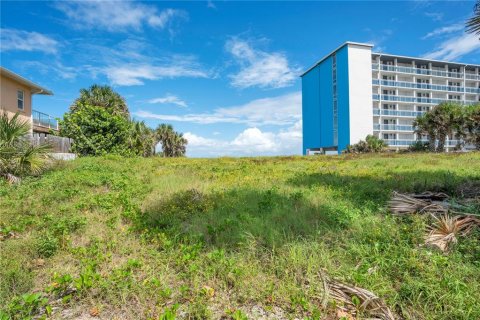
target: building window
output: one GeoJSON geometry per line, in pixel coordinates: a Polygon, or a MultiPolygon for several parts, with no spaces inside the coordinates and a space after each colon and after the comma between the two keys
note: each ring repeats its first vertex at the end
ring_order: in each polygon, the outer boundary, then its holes
{"type": "Polygon", "coordinates": [[[20,90],[18,90],[17,93],[17,105],[18,109],[23,110],[24,110],[24,91],[20,90]]]}

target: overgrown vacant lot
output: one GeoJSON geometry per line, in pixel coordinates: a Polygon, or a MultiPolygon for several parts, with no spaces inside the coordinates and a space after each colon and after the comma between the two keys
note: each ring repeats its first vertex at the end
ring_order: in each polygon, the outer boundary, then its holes
{"type": "Polygon", "coordinates": [[[190,318],[301,318],[319,319],[335,315],[333,304],[322,309],[323,285],[321,274],[370,290],[383,299],[397,316],[409,319],[480,319],[480,232],[476,231],[461,239],[448,254],[423,246],[427,216],[394,217],[384,208],[393,190],[405,192],[443,191],[453,195],[458,186],[468,180],[480,180],[480,153],[463,154],[385,155],[356,157],[262,158],[240,159],[83,158],[59,165],[39,178],[26,179],[18,186],[0,185],[0,217],[2,240],[0,244],[0,299],[2,309],[13,318],[22,319],[45,309],[53,319],[87,319],[97,315],[103,319],[159,319],[190,318]]]}

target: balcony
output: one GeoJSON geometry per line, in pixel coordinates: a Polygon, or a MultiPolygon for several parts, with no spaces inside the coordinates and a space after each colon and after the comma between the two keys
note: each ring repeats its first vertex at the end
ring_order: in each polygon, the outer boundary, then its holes
{"type": "Polygon", "coordinates": [[[406,96],[386,95],[372,94],[372,99],[377,101],[381,99],[381,100],[386,101],[393,101],[400,102],[413,103],[432,104],[437,105],[443,102],[447,101],[456,102],[461,104],[468,105],[478,104],[480,101],[470,100],[444,99],[434,98],[427,98],[410,96],[406,96]]]}
{"type": "Polygon", "coordinates": [[[463,93],[464,91],[470,93],[480,93],[480,88],[468,87],[449,86],[429,84],[409,82],[403,82],[388,80],[383,80],[373,79],[372,82],[373,85],[380,85],[389,87],[404,88],[416,89],[427,90],[441,91],[458,92],[463,93]]]}
{"type": "MultiPolygon", "coordinates": [[[[390,146],[409,146],[419,141],[426,143],[429,141],[427,140],[405,140],[387,139],[382,139],[390,146]]],[[[445,146],[450,147],[455,147],[459,142],[462,143],[462,141],[456,140],[449,140],[445,142],[445,146]]]]}
{"type": "Polygon", "coordinates": [[[44,132],[48,133],[50,129],[53,130],[58,131],[59,127],[58,126],[58,121],[53,117],[47,114],[34,110],[32,110],[32,115],[33,131],[40,132],[44,132]]]}
{"type": "MultiPolygon", "coordinates": [[[[394,72],[412,74],[427,75],[439,77],[446,77],[458,79],[463,79],[465,74],[457,72],[450,72],[437,70],[408,67],[399,66],[385,65],[374,63],[373,62],[372,67],[373,70],[381,70],[383,71],[394,72]]],[[[465,78],[471,80],[480,80],[480,75],[466,73],[465,78]]]]}
{"type": "Polygon", "coordinates": [[[383,109],[373,108],[373,115],[383,115],[390,116],[409,117],[416,117],[424,114],[426,112],[417,111],[397,110],[393,110],[383,109]]]}
{"type": "Polygon", "coordinates": [[[414,129],[412,125],[405,125],[387,124],[374,124],[374,130],[377,131],[381,131],[379,130],[386,131],[413,131],[414,129]]]}

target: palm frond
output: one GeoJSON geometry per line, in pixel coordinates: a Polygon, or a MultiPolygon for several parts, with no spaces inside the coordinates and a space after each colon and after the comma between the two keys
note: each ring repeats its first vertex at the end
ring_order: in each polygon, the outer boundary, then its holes
{"type": "Polygon", "coordinates": [[[471,33],[478,34],[480,35],[480,1],[477,1],[477,2],[474,7],[474,16],[467,20],[466,24],[467,32],[471,33]]]}
{"type": "Polygon", "coordinates": [[[30,123],[26,120],[22,120],[18,117],[21,115],[17,113],[10,118],[6,112],[2,111],[0,115],[0,144],[10,146],[17,142],[20,138],[26,135],[30,132],[30,123]]]}
{"type": "Polygon", "coordinates": [[[327,300],[334,300],[336,307],[347,314],[356,315],[359,311],[377,319],[388,320],[395,320],[393,313],[383,300],[369,290],[351,285],[346,284],[336,280],[331,279],[322,273],[321,272],[320,277],[323,281],[325,294],[324,305],[326,304],[327,300]]]}
{"type": "Polygon", "coordinates": [[[444,215],[440,217],[434,217],[435,221],[434,225],[428,228],[429,231],[425,238],[425,244],[436,247],[443,252],[446,252],[453,245],[457,243],[457,237],[466,235],[475,227],[480,225],[480,219],[470,216],[452,216],[444,215]]]}

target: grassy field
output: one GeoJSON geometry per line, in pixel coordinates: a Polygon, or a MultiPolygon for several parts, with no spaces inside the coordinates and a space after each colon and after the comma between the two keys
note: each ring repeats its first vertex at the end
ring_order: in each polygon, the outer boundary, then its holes
{"type": "Polygon", "coordinates": [[[187,318],[194,319],[261,319],[334,319],[334,305],[321,308],[323,293],[322,271],[333,278],[368,289],[381,297],[398,316],[407,319],[480,319],[480,231],[463,238],[447,255],[423,245],[427,220],[423,217],[393,218],[384,207],[393,190],[406,192],[436,190],[454,194],[458,185],[468,180],[480,180],[480,153],[463,154],[427,154],[319,157],[251,158],[237,159],[85,158],[59,164],[41,177],[27,179],[20,185],[12,187],[0,182],[0,302],[5,318],[23,319],[42,309],[53,319],[163,319],[187,318]]]}

